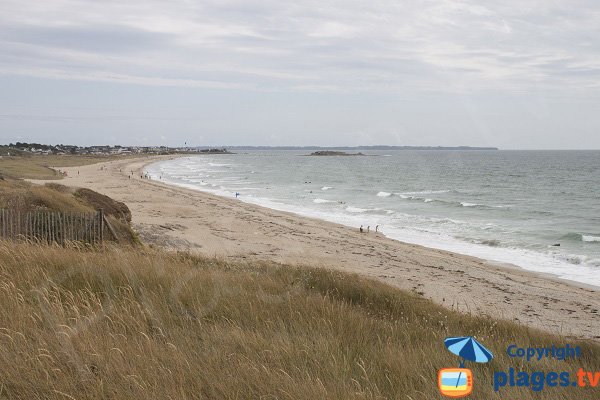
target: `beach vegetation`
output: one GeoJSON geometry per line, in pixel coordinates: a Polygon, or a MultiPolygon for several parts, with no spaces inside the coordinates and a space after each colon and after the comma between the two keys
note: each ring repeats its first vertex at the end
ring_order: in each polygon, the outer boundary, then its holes
{"type": "Polygon", "coordinates": [[[53,182],[42,185],[34,184],[21,180],[5,178],[0,181],[0,208],[19,212],[40,211],[74,212],[87,213],[103,210],[106,218],[112,227],[117,237],[113,238],[122,244],[140,244],[139,239],[130,226],[131,213],[128,207],[123,203],[89,189],[79,189],[69,187],[53,182]]]}
{"type": "MultiPolygon", "coordinates": [[[[153,398],[248,399],[439,399],[436,382],[438,369],[458,366],[459,359],[446,350],[442,341],[448,336],[473,335],[497,355],[489,364],[471,364],[475,378],[473,398],[500,399],[509,394],[518,399],[537,399],[541,395],[526,388],[510,388],[499,394],[494,392],[492,378],[495,370],[554,371],[600,370],[599,347],[593,343],[552,335],[498,319],[464,314],[437,305],[422,297],[367,278],[315,266],[293,266],[261,261],[235,262],[155,249],[112,246],[92,250],[75,247],[43,246],[0,242],[0,363],[1,389],[3,398],[56,399],[83,398],[149,399],[153,398]],[[510,343],[526,346],[577,345],[582,348],[582,358],[564,360],[548,359],[526,364],[503,354],[510,343]]],[[[568,388],[545,388],[545,394],[554,399],[597,399],[597,388],[568,388]]]]}

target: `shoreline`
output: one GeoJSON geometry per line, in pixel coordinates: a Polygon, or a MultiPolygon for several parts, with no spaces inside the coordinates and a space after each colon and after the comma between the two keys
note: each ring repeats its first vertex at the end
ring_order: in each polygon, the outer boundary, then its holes
{"type": "MultiPolygon", "coordinates": [[[[400,238],[391,233],[381,230],[379,232],[386,238],[406,244],[418,245],[431,249],[442,250],[463,256],[472,257],[496,266],[516,269],[582,288],[600,291],[600,282],[588,283],[585,277],[570,275],[551,269],[557,267],[544,268],[544,261],[537,261],[537,268],[531,266],[532,262],[520,264],[518,260],[514,260],[515,255],[509,256],[501,255],[486,254],[485,250],[452,246],[448,241],[435,243],[430,240],[408,239],[400,238]]],[[[351,223],[347,220],[340,222],[339,218],[334,218],[312,211],[308,208],[266,198],[266,202],[256,201],[254,197],[247,197],[241,196],[236,200],[280,212],[289,213],[300,217],[316,219],[325,223],[331,223],[353,229],[357,229],[361,222],[366,226],[365,222],[359,221],[351,223]]],[[[200,192],[226,199],[231,199],[235,193],[224,190],[217,190],[198,185],[168,180],[158,180],[158,174],[152,178],[155,182],[161,182],[178,188],[200,192]]],[[[140,169],[140,173],[147,173],[150,177],[152,173],[147,171],[148,167],[163,161],[153,161],[146,164],[140,169]]],[[[532,254],[520,254],[521,262],[532,254]]],[[[313,156],[309,154],[300,154],[298,157],[313,156]]],[[[187,154],[181,156],[187,159],[187,154]]],[[[564,269],[570,266],[564,264],[564,269]]]]}
{"type": "Polygon", "coordinates": [[[421,295],[447,307],[462,311],[517,321],[529,326],[570,337],[600,340],[600,293],[597,287],[567,280],[547,274],[525,270],[515,265],[500,264],[456,253],[403,242],[378,234],[365,235],[347,226],[283,211],[279,211],[202,191],[190,189],[160,181],[140,179],[140,171],[151,163],[184,156],[171,155],[112,161],[83,167],[61,168],[69,172],[69,176],[57,182],[70,186],[87,187],[126,203],[132,211],[134,227],[146,243],[218,257],[257,260],[264,259],[298,265],[324,266],[360,274],[421,295]],[[127,177],[134,170],[133,178],[127,177]]]}

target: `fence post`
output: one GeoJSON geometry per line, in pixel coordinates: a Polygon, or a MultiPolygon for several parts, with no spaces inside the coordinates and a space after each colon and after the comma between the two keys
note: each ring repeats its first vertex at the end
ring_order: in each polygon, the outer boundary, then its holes
{"type": "Polygon", "coordinates": [[[104,210],[102,207],[99,211],[100,232],[100,242],[103,243],[104,241],[104,222],[105,218],[104,214],[104,210]]]}
{"type": "Polygon", "coordinates": [[[50,238],[50,242],[53,243],[55,242],[55,213],[53,212],[49,212],[50,218],[50,227],[51,233],[50,238]]]}

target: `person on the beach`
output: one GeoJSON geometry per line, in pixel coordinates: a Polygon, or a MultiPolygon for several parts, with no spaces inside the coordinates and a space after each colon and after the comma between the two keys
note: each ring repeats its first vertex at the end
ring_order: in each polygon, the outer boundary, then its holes
{"type": "Polygon", "coordinates": [[[370,231],[370,226],[368,226],[367,229],[367,233],[371,232],[370,231]]]}
{"type": "Polygon", "coordinates": [[[375,231],[377,234],[378,230],[379,225],[376,225],[375,231]]]}
{"type": "Polygon", "coordinates": [[[364,232],[362,224],[359,229],[359,230],[362,234],[364,232]]]}

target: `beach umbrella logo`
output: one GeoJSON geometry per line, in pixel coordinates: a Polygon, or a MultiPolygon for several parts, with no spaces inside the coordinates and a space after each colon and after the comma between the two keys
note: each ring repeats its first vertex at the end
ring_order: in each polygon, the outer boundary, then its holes
{"type": "Polygon", "coordinates": [[[471,370],[464,367],[465,361],[469,361],[481,363],[486,363],[493,359],[493,354],[474,338],[470,336],[464,337],[452,337],[444,339],[444,344],[449,351],[461,358],[460,364],[458,368],[445,368],[440,370],[438,374],[438,386],[442,395],[455,398],[467,396],[472,392],[473,386],[473,374],[471,370]]]}

